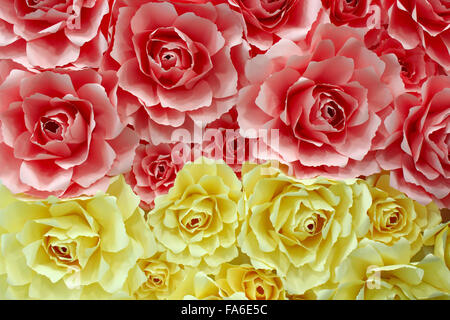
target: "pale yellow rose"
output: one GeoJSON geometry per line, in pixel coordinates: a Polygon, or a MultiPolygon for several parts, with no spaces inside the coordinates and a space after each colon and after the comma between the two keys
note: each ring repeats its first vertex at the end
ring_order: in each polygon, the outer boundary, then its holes
{"type": "Polygon", "coordinates": [[[450,233],[449,228],[450,222],[444,223],[429,229],[425,231],[424,236],[424,241],[426,245],[430,245],[434,246],[434,255],[435,255],[441,258],[445,261],[447,268],[450,268],[450,233]]]}
{"type": "Polygon", "coordinates": [[[229,263],[222,265],[220,272],[215,277],[216,282],[220,288],[222,296],[229,297],[237,293],[242,293],[250,300],[285,300],[285,292],[281,278],[277,276],[275,272],[269,270],[257,269],[249,265],[233,265],[229,263]]]}
{"type": "Polygon", "coordinates": [[[432,202],[426,206],[422,205],[415,201],[409,198],[403,193],[391,187],[389,183],[389,174],[379,174],[368,177],[364,183],[368,183],[372,198],[372,205],[367,212],[370,219],[370,223],[369,234],[365,237],[391,245],[403,237],[410,242],[412,256],[419,251],[423,244],[422,234],[425,229],[434,227],[441,222],[441,217],[439,209],[436,204],[432,202]]]}
{"type": "Polygon", "coordinates": [[[241,293],[236,293],[228,297],[224,297],[221,292],[219,285],[215,282],[213,278],[209,276],[205,273],[191,268],[186,277],[180,285],[176,289],[168,298],[170,300],[246,300],[245,294],[241,293]]]}
{"type": "Polygon", "coordinates": [[[150,258],[138,260],[137,264],[130,272],[128,282],[132,286],[130,289],[136,299],[143,300],[160,300],[165,299],[173,293],[176,287],[180,285],[186,276],[187,273],[183,266],[166,261],[164,253],[157,253],[156,255],[150,258]]]}
{"type": "Polygon", "coordinates": [[[338,285],[335,291],[328,291],[328,298],[335,299],[365,299],[369,300],[400,299],[450,299],[450,272],[444,263],[442,259],[431,254],[427,255],[420,262],[410,262],[411,246],[404,237],[391,246],[375,241],[367,239],[362,240],[358,249],[351,253],[338,269],[336,280],[338,285]]]}
{"type": "Polygon", "coordinates": [[[286,175],[276,168],[271,168],[269,164],[258,166],[243,166],[243,184],[244,196],[239,209],[246,211],[240,214],[244,220],[238,239],[241,250],[250,257],[254,267],[264,269],[275,269],[280,276],[285,279],[285,289],[290,294],[302,295],[308,290],[325,283],[333,277],[335,269],[350,252],[357,247],[358,238],[366,234],[369,226],[369,220],[366,213],[371,204],[370,192],[365,184],[356,184],[355,180],[335,181],[322,178],[298,180],[286,175]]]}
{"type": "Polygon", "coordinates": [[[156,242],[144,219],[142,210],[138,207],[140,200],[126,183],[122,177],[116,177],[105,194],[101,193],[91,198],[86,197],[69,200],[59,200],[53,197],[44,201],[16,199],[4,188],[0,188],[0,281],[4,298],[19,299],[84,299],[129,298],[127,280],[129,271],[135,266],[138,259],[154,255],[156,251],[156,242]]]}
{"type": "Polygon", "coordinates": [[[238,255],[236,244],[238,221],[237,205],[241,195],[241,183],[231,168],[222,161],[218,162],[199,157],[194,163],[187,163],[178,173],[173,186],[166,195],[159,196],[155,200],[155,208],[148,213],[148,222],[154,233],[157,240],[162,244],[166,251],[167,261],[193,267],[201,271],[209,272],[219,267],[222,263],[230,261],[238,255]]]}

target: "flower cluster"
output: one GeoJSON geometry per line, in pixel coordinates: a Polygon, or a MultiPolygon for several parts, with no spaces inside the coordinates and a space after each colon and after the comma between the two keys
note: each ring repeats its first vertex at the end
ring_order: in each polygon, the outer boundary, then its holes
{"type": "Polygon", "coordinates": [[[424,206],[389,186],[389,175],[382,173],[363,179],[334,180],[322,178],[300,180],[290,176],[269,162],[261,165],[244,163],[241,181],[223,161],[201,158],[186,164],[179,172],[169,193],[156,197],[154,209],[146,212],[139,207],[140,199],[121,176],[112,179],[107,191],[94,196],[59,200],[54,195],[44,200],[12,195],[4,186],[0,191],[0,297],[10,299],[225,299],[280,300],[301,298],[344,299],[424,299],[450,296],[450,271],[448,267],[448,223],[442,223],[440,211],[434,202],[424,206]]]}
{"type": "Polygon", "coordinates": [[[254,299],[376,299],[448,297],[449,291],[448,211],[450,204],[450,7],[448,0],[31,0],[23,1],[0,0],[0,293],[0,297],[13,298],[254,299]]]}

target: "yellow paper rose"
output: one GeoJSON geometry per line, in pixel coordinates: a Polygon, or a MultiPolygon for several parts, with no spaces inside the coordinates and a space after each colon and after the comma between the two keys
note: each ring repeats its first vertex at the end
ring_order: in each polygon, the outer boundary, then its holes
{"type": "Polygon", "coordinates": [[[245,294],[241,293],[235,293],[228,297],[224,297],[217,282],[212,277],[201,271],[191,268],[184,280],[168,298],[170,300],[246,300],[245,294]]]}
{"type": "Polygon", "coordinates": [[[130,271],[128,283],[134,285],[130,289],[136,299],[143,300],[167,299],[167,297],[173,293],[176,287],[180,285],[186,276],[186,271],[182,266],[166,261],[164,253],[158,253],[154,256],[146,259],[140,259],[135,267],[130,271]]]}
{"type": "Polygon", "coordinates": [[[256,269],[250,265],[240,265],[224,264],[221,268],[220,272],[215,277],[217,283],[220,288],[222,296],[229,297],[236,293],[242,293],[250,300],[285,300],[285,292],[282,281],[273,271],[260,269],[256,269]]]}
{"type": "Polygon", "coordinates": [[[450,271],[445,265],[442,259],[431,254],[427,255],[419,262],[410,262],[411,248],[408,240],[402,238],[391,246],[378,242],[366,239],[362,240],[358,249],[351,253],[338,269],[337,276],[338,286],[334,292],[329,292],[329,298],[338,299],[365,299],[369,300],[400,299],[450,299],[450,271]]]}
{"type": "Polygon", "coordinates": [[[288,293],[302,295],[309,289],[320,285],[332,278],[335,269],[346,256],[357,246],[358,238],[367,233],[369,221],[366,213],[371,204],[371,198],[367,186],[363,184],[355,184],[355,180],[348,180],[340,182],[321,178],[305,180],[298,180],[283,174],[280,170],[273,168],[268,163],[260,166],[243,166],[243,183],[244,197],[240,206],[244,220],[238,239],[241,250],[250,257],[254,267],[265,269],[275,269],[280,276],[285,278],[285,288],[288,293]]]}
{"type": "Polygon", "coordinates": [[[423,243],[422,235],[424,230],[435,226],[439,224],[441,220],[439,208],[432,202],[426,206],[422,205],[411,199],[401,192],[391,187],[389,183],[389,174],[377,174],[367,178],[365,182],[361,180],[361,183],[368,183],[372,198],[372,206],[368,209],[368,214],[371,224],[370,223],[369,234],[365,237],[391,245],[403,237],[407,239],[411,245],[411,254],[414,255],[419,251],[423,243]]]}
{"type": "Polygon", "coordinates": [[[424,241],[426,245],[434,246],[434,255],[435,255],[441,258],[445,261],[447,268],[450,268],[450,233],[449,228],[450,222],[444,223],[429,229],[424,232],[424,241]]]}
{"type": "Polygon", "coordinates": [[[173,186],[166,195],[155,198],[155,207],[148,215],[148,222],[154,232],[156,239],[165,247],[168,261],[175,263],[194,267],[198,270],[208,272],[219,267],[222,263],[230,261],[237,256],[236,238],[238,223],[237,205],[242,193],[241,184],[232,169],[223,162],[217,162],[203,158],[200,158],[193,163],[187,163],[178,173],[173,186]]]}
{"type": "Polygon", "coordinates": [[[80,198],[62,201],[52,197],[44,201],[22,200],[15,199],[5,188],[0,188],[0,287],[4,298],[21,299],[82,299],[125,298],[129,297],[127,280],[129,271],[136,265],[136,261],[140,258],[154,255],[156,251],[156,244],[153,236],[144,219],[142,210],[138,207],[140,200],[125,183],[123,176],[114,179],[106,194],[99,194],[91,198],[80,198]]]}

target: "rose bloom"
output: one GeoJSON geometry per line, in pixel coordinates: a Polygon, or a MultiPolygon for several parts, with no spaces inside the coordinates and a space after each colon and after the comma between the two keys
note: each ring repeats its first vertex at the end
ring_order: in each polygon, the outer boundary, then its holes
{"type": "Polygon", "coordinates": [[[202,126],[217,119],[233,107],[236,101],[238,89],[238,78],[237,65],[243,65],[245,49],[243,45],[243,35],[244,23],[241,16],[232,10],[225,4],[214,5],[210,3],[205,4],[151,1],[139,1],[124,7],[119,0],[117,15],[113,20],[114,34],[110,49],[104,60],[103,69],[117,70],[119,81],[119,111],[124,119],[134,126],[142,138],[155,144],[172,141],[172,130],[182,129],[192,133],[195,126],[202,126]]]}
{"type": "Polygon", "coordinates": [[[419,251],[423,244],[422,236],[423,232],[438,225],[441,221],[441,215],[438,207],[432,202],[425,206],[409,198],[401,192],[391,187],[389,181],[389,174],[379,174],[367,178],[365,183],[369,184],[369,189],[372,196],[372,204],[367,213],[370,218],[370,224],[369,233],[364,237],[391,245],[402,238],[406,238],[410,243],[412,256],[419,251]]]}
{"type": "Polygon", "coordinates": [[[409,50],[405,49],[400,42],[390,37],[388,33],[385,29],[373,29],[366,33],[365,38],[366,46],[380,56],[388,54],[394,54],[398,60],[401,66],[401,71],[400,75],[407,91],[420,91],[422,85],[429,77],[437,75],[446,75],[445,70],[438,63],[434,61],[426,54],[425,50],[421,45],[409,50]]]}
{"type": "Polygon", "coordinates": [[[178,171],[183,167],[184,163],[191,159],[190,155],[191,151],[190,146],[181,143],[179,144],[168,144],[162,143],[158,145],[153,145],[152,143],[140,144],[136,150],[136,154],[133,163],[132,168],[126,176],[126,180],[132,187],[134,191],[141,199],[143,208],[153,208],[154,204],[154,199],[159,195],[166,194],[173,184],[178,171]]]}
{"type": "Polygon", "coordinates": [[[43,201],[17,200],[4,187],[0,187],[0,288],[6,289],[0,291],[0,297],[8,299],[82,299],[129,298],[128,272],[133,269],[140,258],[155,255],[157,247],[153,235],[145,223],[143,211],[138,207],[139,199],[125,182],[122,176],[114,180],[105,194],[101,193],[92,198],[76,198],[69,200],[59,200],[53,197],[43,201]]]}
{"type": "Polygon", "coordinates": [[[448,71],[450,70],[450,7],[447,0],[395,0],[389,10],[389,20],[388,31],[391,36],[401,42],[406,49],[411,49],[421,44],[425,48],[428,55],[433,59],[439,63],[448,71]]]}
{"type": "Polygon", "coordinates": [[[100,190],[105,190],[109,182],[108,176],[113,176],[128,171],[131,165],[138,142],[137,135],[121,123],[115,107],[115,99],[112,93],[116,78],[114,74],[106,73],[102,76],[92,70],[73,71],[60,69],[36,74],[16,69],[11,71],[0,87],[0,98],[3,104],[0,108],[0,156],[3,160],[0,170],[0,179],[13,193],[24,193],[41,197],[51,195],[67,197],[83,194],[93,194],[100,190]]]}
{"type": "Polygon", "coordinates": [[[226,164],[230,166],[239,178],[240,178],[242,164],[246,161],[250,161],[250,151],[251,143],[249,139],[242,136],[239,131],[239,127],[237,121],[237,112],[235,106],[231,110],[223,115],[217,120],[211,123],[205,128],[202,141],[202,152],[203,156],[211,159],[224,160],[226,164]]]}
{"type": "Polygon", "coordinates": [[[107,15],[109,11],[109,5],[108,0],[52,0],[33,0],[21,1],[1,0],[0,5],[0,28],[2,35],[0,42],[0,59],[12,59],[27,66],[35,66],[45,68],[50,68],[71,64],[81,67],[98,67],[102,56],[107,48],[105,33],[105,28],[108,22],[107,15]]]}
{"type": "Polygon", "coordinates": [[[365,239],[360,243],[359,248],[352,252],[338,268],[337,276],[338,284],[336,290],[330,290],[323,295],[321,299],[354,300],[395,300],[442,299],[448,299],[450,295],[450,272],[441,259],[431,254],[426,256],[423,260],[416,262],[410,262],[410,247],[408,241],[403,238],[395,244],[391,246],[365,239]]]}
{"type": "Polygon", "coordinates": [[[244,293],[247,299],[252,300],[285,300],[285,292],[281,278],[276,275],[273,271],[260,269],[256,269],[250,265],[241,265],[223,264],[220,271],[215,277],[216,282],[221,290],[221,294],[225,297],[229,297],[237,293],[244,293]]]}
{"type": "Polygon", "coordinates": [[[448,127],[450,116],[450,110],[447,105],[450,100],[450,77],[446,76],[430,77],[423,85],[420,96],[411,94],[405,94],[398,97],[395,102],[395,109],[386,120],[387,136],[386,147],[378,152],[377,159],[383,169],[391,171],[391,182],[392,186],[425,205],[432,200],[442,208],[450,208],[450,182],[449,135],[448,127]]]}
{"type": "Polygon", "coordinates": [[[131,288],[135,298],[139,300],[160,300],[165,299],[172,294],[185,278],[187,271],[181,266],[173,263],[167,262],[162,253],[158,253],[151,258],[141,259],[137,262],[137,266],[129,273],[128,283],[133,284],[135,288],[131,288]]]}
{"type": "Polygon", "coordinates": [[[236,239],[238,223],[237,205],[241,195],[241,183],[230,167],[222,161],[215,161],[204,158],[200,158],[193,162],[187,163],[178,173],[173,186],[166,195],[161,195],[155,199],[155,208],[148,213],[148,222],[157,239],[167,251],[167,261],[175,263],[195,267],[199,270],[207,272],[217,269],[221,264],[229,261],[237,256],[236,239]]]}
{"type": "Polygon", "coordinates": [[[218,285],[211,276],[209,276],[205,273],[194,268],[195,269],[190,269],[186,277],[183,281],[168,298],[170,300],[246,300],[245,296],[241,293],[236,293],[229,297],[223,297],[221,294],[220,289],[218,285]]]}
{"type": "Polygon", "coordinates": [[[272,167],[268,164],[257,166],[246,166],[243,170],[243,185],[244,195],[240,209],[244,220],[238,239],[241,250],[250,257],[253,267],[261,269],[276,270],[278,275],[283,278],[286,291],[292,294],[302,295],[308,290],[319,286],[334,278],[336,266],[357,246],[358,239],[367,233],[368,226],[366,213],[371,204],[367,187],[354,184],[354,180],[336,181],[319,178],[307,180],[298,180],[284,174],[278,169],[272,167]]]}
{"type": "Polygon", "coordinates": [[[379,26],[387,22],[388,18],[382,0],[322,0],[323,6],[328,10],[331,22],[336,25],[342,25],[346,24],[353,27],[362,27],[366,28],[381,27],[379,26]]]}
{"type": "Polygon", "coordinates": [[[302,50],[299,46],[287,40],[281,40],[263,55],[258,55],[247,63],[245,72],[250,84],[240,90],[237,106],[239,126],[244,130],[279,130],[278,145],[265,141],[277,153],[281,155],[280,161],[289,163],[294,167],[296,175],[300,178],[320,175],[341,178],[373,174],[380,170],[373,158],[372,142],[380,125],[385,110],[390,108],[394,94],[405,91],[400,78],[400,66],[392,55],[378,57],[365,47],[362,36],[355,30],[345,26],[337,27],[327,24],[319,27],[312,38],[310,51],[302,50]]]}
{"type": "Polygon", "coordinates": [[[434,246],[434,255],[444,260],[447,267],[450,269],[450,235],[449,228],[450,222],[446,222],[424,231],[424,241],[425,245],[429,245],[434,246]]]}
{"type": "Polygon", "coordinates": [[[275,37],[290,39],[296,41],[305,39],[308,33],[313,27],[313,23],[320,17],[321,5],[320,1],[284,0],[273,1],[267,0],[248,1],[244,0],[229,0],[230,5],[240,11],[246,20],[247,26],[247,36],[249,43],[262,50],[266,50],[275,42],[275,37]]]}

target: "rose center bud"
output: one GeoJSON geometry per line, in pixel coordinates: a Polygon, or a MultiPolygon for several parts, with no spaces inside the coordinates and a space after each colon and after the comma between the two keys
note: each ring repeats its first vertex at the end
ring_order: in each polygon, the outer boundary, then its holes
{"type": "Polygon", "coordinates": [[[321,114],[322,118],[326,120],[332,127],[339,130],[342,126],[344,122],[344,116],[342,108],[339,107],[336,102],[332,101],[328,102],[322,106],[321,110],[321,114]]]}
{"type": "Polygon", "coordinates": [[[164,281],[161,276],[162,275],[153,275],[155,276],[151,275],[149,280],[152,282],[150,283],[156,287],[160,287],[164,285],[164,281]]]}
{"type": "Polygon", "coordinates": [[[27,5],[32,7],[33,6],[38,5],[36,4],[40,4],[38,3],[42,1],[40,0],[26,0],[27,5]]]}
{"type": "Polygon", "coordinates": [[[256,291],[259,297],[260,295],[260,297],[264,296],[265,292],[264,288],[260,285],[258,287],[257,285],[256,291]]]}
{"type": "Polygon", "coordinates": [[[172,51],[168,51],[164,50],[160,53],[160,63],[161,67],[165,70],[167,70],[171,68],[176,66],[178,58],[176,53],[172,51]]]}
{"type": "Polygon", "coordinates": [[[192,233],[206,228],[207,227],[209,223],[210,217],[207,213],[203,212],[194,212],[196,213],[191,213],[186,216],[182,219],[182,224],[186,230],[192,233]]]}
{"type": "Polygon", "coordinates": [[[408,78],[410,78],[412,74],[411,68],[410,64],[403,60],[399,60],[399,62],[401,66],[401,71],[402,75],[408,78]]]}
{"type": "Polygon", "coordinates": [[[345,1],[348,6],[355,7],[357,6],[359,1],[357,0],[345,0],[345,1]]]}
{"type": "Polygon", "coordinates": [[[44,246],[50,258],[55,261],[59,265],[78,265],[78,261],[75,255],[76,249],[76,244],[72,242],[62,242],[52,237],[45,240],[46,245],[44,246]]]}
{"type": "Polygon", "coordinates": [[[62,128],[60,124],[56,121],[55,120],[44,117],[41,120],[41,126],[42,130],[46,136],[50,139],[55,140],[61,140],[63,139],[62,134],[62,128]]]}

